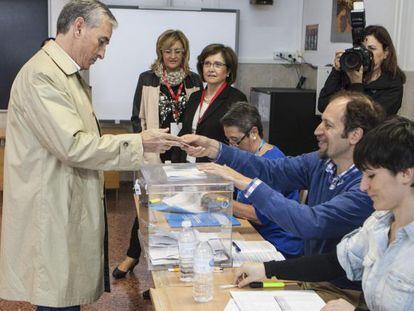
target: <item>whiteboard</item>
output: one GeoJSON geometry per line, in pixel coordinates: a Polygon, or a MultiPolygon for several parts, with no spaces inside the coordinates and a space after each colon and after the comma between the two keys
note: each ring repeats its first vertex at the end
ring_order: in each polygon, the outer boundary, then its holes
{"type": "Polygon", "coordinates": [[[142,9],[126,7],[116,7],[110,9],[118,21],[118,27],[114,29],[110,43],[107,48],[104,60],[99,60],[91,67],[89,80],[92,88],[92,96],[94,109],[99,120],[113,120],[117,121],[130,120],[134,94],[140,72],[147,71],[156,58],[155,46],[158,36],[167,29],[178,29],[183,31],[189,40],[190,44],[190,69],[196,73],[197,57],[205,46],[211,43],[220,43],[232,47],[237,53],[238,41],[238,30],[239,10],[204,10],[192,11],[186,10],[142,9]]]}

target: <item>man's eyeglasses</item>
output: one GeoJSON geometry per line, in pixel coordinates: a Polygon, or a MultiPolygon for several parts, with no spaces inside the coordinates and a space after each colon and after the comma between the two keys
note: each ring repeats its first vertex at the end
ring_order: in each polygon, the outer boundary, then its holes
{"type": "Polygon", "coordinates": [[[227,65],[221,62],[213,62],[213,63],[209,61],[205,61],[204,63],[203,61],[203,66],[206,68],[210,68],[212,65],[214,69],[221,69],[225,67],[226,65],[227,67],[227,65]]]}
{"type": "Polygon", "coordinates": [[[163,52],[163,53],[169,56],[173,54],[173,53],[178,56],[180,56],[184,54],[185,50],[183,49],[166,49],[161,51],[163,52]]]}
{"type": "Polygon", "coordinates": [[[228,141],[229,145],[235,146],[239,146],[240,143],[248,136],[250,132],[248,132],[244,134],[241,138],[237,139],[229,138],[228,141]]]}

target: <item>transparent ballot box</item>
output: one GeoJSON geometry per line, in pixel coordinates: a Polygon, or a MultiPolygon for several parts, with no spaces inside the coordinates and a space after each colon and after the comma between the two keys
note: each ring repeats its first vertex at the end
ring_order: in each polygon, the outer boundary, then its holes
{"type": "Polygon", "coordinates": [[[182,220],[190,220],[198,241],[208,241],[214,253],[215,266],[228,267],[232,266],[232,225],[241,225],[232,215],[233,183],[227,181],[220,177],[205,173],[198,170],[196,164],[188,163],[175,164],[149,165],[142,167],[136,184],[140,189],[138,215],[140,225],[139,236],[147,258],[149,269],[154,270],[164,269],[178,265],[179,260],[178,253],[178,238],[182,228],[182,220]]]}

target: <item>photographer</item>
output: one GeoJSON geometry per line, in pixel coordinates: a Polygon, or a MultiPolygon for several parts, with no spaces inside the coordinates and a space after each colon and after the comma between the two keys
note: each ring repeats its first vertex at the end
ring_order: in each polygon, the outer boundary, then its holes
{"type": "Polygon", "coordinates": [[[388,115],[392,115],[397,113],[401,106],[403,94],[403,85],[406,79],[405,75],[402,70],[398,67],[395,49],[388,31],[383,26],[372,25],[364,29],[362,45],[373,53],[371,70],[364,72],[362,66],[357,70],[341,71],[340,59],[344,51],[337,51],[335,55],[334,66],[325,84],[320,93],[318,103],[318,108],[322,113],[328,104],[330,96],[343,89],[363,92],[382,106],[388,115]]]}

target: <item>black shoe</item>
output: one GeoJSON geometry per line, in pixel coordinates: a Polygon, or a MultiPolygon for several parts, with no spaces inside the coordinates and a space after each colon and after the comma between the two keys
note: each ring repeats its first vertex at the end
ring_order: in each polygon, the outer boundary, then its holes
{"type": "Polygon", "coordinates": [[[150,294],[150,290],[147,290],[143,292],[142,295],[144,300],[149,300],[151,299],[150,294]]]}
{"type": "Polygon", "coordinates": [[[131,268],[126,271],[123,271],[121,270],[117,267],[113,270],[112,275],[115,279],[120,279],[125,278],[127,273],[130,272],[132,272],[135,267],[138,263],[138,260],[131,268]]]}
{"type": "Polygon", "coordinates": [[[126,274],[130,271],[129,270],[127,271],[123,271],[119,269],[117,268],[119,267],[117,267],[113,270],[112,275],[115,279],[118,279],[125,278],[126,274]]]}

